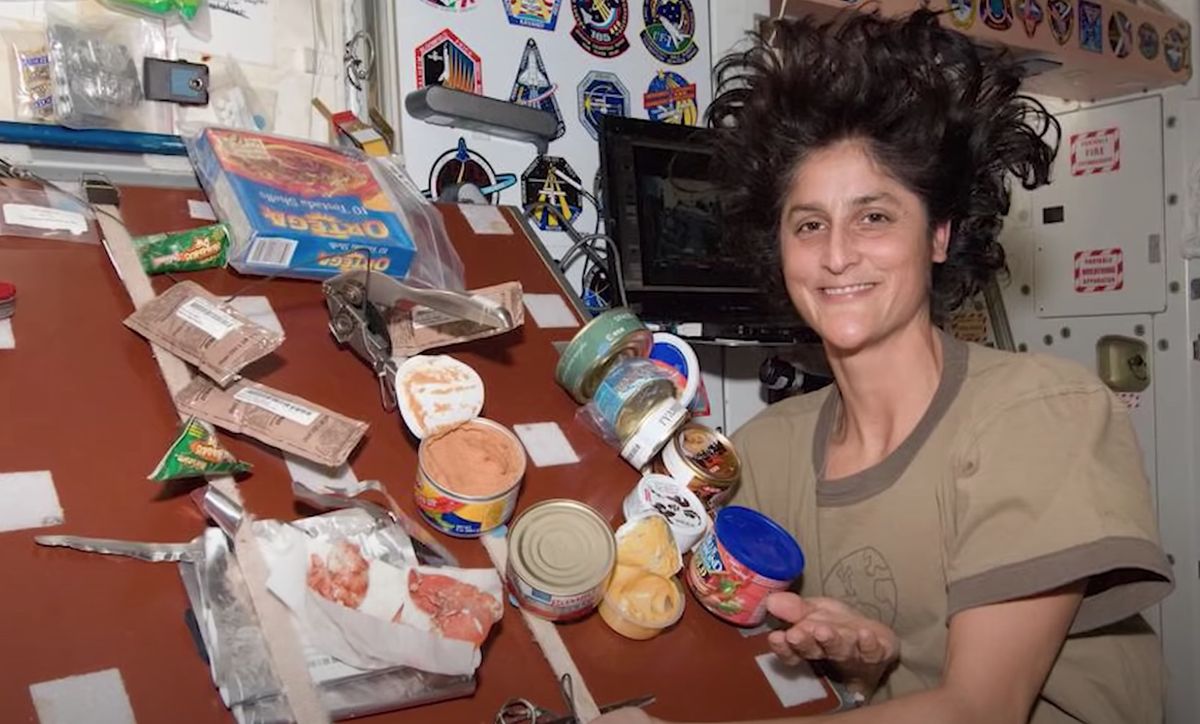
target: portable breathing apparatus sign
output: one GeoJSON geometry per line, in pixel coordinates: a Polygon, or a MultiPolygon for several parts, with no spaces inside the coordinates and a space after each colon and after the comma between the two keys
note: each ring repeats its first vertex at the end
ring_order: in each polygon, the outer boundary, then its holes
{"type": "Polygon", "coordinates": [[[1070,162],[1072,176],[1078,176],[1120,170],[1120,137],[1119,128],[1114,127],[1109,129],[1072,134],[1070,138],[1070,162]]]}
{"type": "Polygon", "coordinates": [[[1090,293],[1116,291],[1123,288],[1123,252],[1121,248],[1110,248],[1108,249],[1086,250],[1076,251],[1074,255],[1074,288],[1077,293],[1090,293]]]}

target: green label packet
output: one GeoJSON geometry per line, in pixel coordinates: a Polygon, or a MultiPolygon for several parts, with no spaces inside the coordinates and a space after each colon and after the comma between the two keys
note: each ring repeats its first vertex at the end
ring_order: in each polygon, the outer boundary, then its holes
{"type": "Polygon", "coordinates": [[[192,416],[184,424],[180,434],[148,479],[160,481],[189,478],[201,476],[233,474],[248,471],[253,467],[249,464],[239,460],[221,446],[212,427],[192,416]]]}
{"type": "Polygon", "coordinates": [[[191,271],[225,266],[229,244],[229,231],[223,223],[194,229],[135,237],[131,241],[147,274],[191,271]]]}

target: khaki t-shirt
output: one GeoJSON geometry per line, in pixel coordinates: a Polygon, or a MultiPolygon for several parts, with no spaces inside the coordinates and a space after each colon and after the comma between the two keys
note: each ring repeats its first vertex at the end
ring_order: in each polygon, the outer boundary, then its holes
{"type": "Polygon", "coordinates": [[[805,551],[808,564],[799,588],[802,595],[835,597],[893,628],[901,640],[901,657],[875,701],[937,686],[942,676],[950,616],[966,608],[1020,598],[1087,578],[1087,593],[1030,721],[1036,724],[1083,721],[1092,724],[1158,722],[1162,719],[1163,676],[1160,641],[1137,613],[1161,600],[1172,588],[1171,571],[1161,549],[1139,448],[1124,405],[1090,373],[1074,363],[1037,355],[1017,355],[963,343],[943,334],[944,371],[931,405],[909,438],[881,463],[846,478],[818,481],[828,437],[841,405],[835,385],[773,406],[739,429],[734,441],[744,461],[744,479],[733,503],[758,509],[790,530],[805,551]]]}

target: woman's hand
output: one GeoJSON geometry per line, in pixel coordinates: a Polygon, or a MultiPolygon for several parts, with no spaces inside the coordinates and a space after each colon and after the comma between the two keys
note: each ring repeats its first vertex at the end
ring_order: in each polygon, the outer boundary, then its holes
{"type": "Polygon", "coordinates": [[[830,662],[850,687],[867,696],[871,694],[883,675],[899,656],[899,639],[889,627],[875,620],[863,616],[849,606],[830,598],[804,598],[792,593],[772,593],[767,601],[768,609],[773,616],[792,625],[788,629],[771,632],[768,637],[770,649],[786,663],[796,664],[803,660],[830,662]]]}

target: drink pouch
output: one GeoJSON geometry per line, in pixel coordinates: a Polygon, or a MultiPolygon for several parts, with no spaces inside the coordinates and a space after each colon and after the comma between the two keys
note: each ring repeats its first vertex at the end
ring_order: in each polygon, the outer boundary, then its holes
{"type": "Polygon", "coordinates": [[[183,425],[179,434],[148,479],[162,481],[213,475],[229,475],[249,471],[253,467],[248,463],[242,462],[221,446],[213,428],[205,422],[191,416],[183,425]]]}

